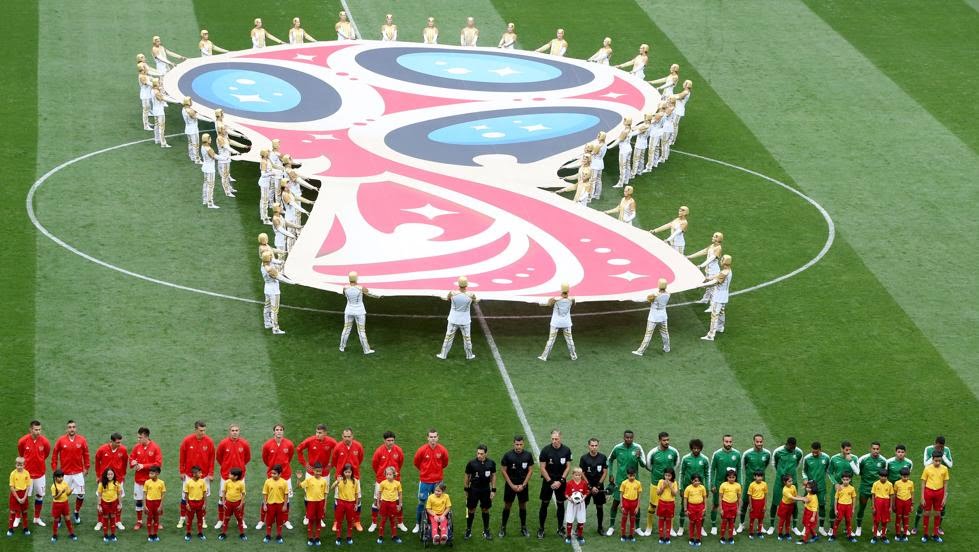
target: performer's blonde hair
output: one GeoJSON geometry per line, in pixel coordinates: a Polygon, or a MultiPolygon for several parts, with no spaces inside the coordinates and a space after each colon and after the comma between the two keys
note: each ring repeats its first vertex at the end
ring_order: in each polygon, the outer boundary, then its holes
{"type": "Polygon", "coordinates": [[[358,273],[355,271],[351,271],[348,275],[348,279],[351,284],[353,284],[357,282],[358,278],[358,273]]]}
{"type": "Polygon", "coordinates": [[[457,284],[459,288],[464,288],[468,287],[468,278],[465,276],[460,276],[457,280],[457,284]]]}
{"type": "Polygon", "coordinates": [[[664,291],[667,289],[668,283],[667,279],[665,278],[659,278],[658,283],[658,287],[660,291],[664,291]]]}
{"type": "Polygon", "coordinates": [[[721,259],[721,265],[724,266],[731,266],[732,262],[732,257],[729,255],[723,255],[721,259]]]}

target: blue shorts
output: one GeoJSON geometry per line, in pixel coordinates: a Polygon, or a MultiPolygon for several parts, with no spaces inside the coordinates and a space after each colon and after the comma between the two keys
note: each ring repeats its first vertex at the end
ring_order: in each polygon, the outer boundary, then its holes
{"type": "Polygon", "coordinates": [[[423,483],[419,482],[418,491],[418,498],[421,503],[425,502],[430,494],[433,494],[436,488],[441,482],[435,483],[423,483]]]}

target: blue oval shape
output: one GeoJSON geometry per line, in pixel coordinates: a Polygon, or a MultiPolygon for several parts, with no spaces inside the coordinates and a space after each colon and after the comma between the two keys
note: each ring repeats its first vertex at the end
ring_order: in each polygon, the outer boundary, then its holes
{"type": "Polygon", "coordinates": [[[499,84],[506,83],[527,83],[547,81],[560,77],[562,72],[559,68],[527,58],[481,53],[445,51],[434,52],[430,51],[404,54],[395,58],[398,64],[413,71],[431,76],[463,81],[499,84]]]}
{"type": "Polygon", "coordinates": [[[469,121],[433,130],[427,135],[430,140],[444,144],[469,146],[478,145],[497,145],[533,142],[547,140],[572,134],[595,127],[600,121],[599,117],[589,114],[569,112],[524,113],[517,116],[505,116],[469,121]]]}
{"type": "Polygon", "coordinates": [[[238,69],[220,69],[206,72],[193,79],[192,89],[195,96],[210,103],[239,111],[246,111],[258,113],[273,113],[285,111],[295,108],[302,101],[302,95],[298,89],[287,81],[272,75],[252,70],[238,69]]]}

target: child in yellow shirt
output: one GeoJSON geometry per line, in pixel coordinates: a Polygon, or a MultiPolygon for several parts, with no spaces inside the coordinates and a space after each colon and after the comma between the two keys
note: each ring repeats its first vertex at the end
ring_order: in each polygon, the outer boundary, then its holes
{"type": "Polygon", "coordinates": [[[429,495],[426,501],[425,507],[431,527],[431,534],[432,542],[436,544],[445,543],[448,541],[448,516],[451,511],[451,500],[445,492],[446,485],[442,482],[436,488],[433,494],[429,495]]]}

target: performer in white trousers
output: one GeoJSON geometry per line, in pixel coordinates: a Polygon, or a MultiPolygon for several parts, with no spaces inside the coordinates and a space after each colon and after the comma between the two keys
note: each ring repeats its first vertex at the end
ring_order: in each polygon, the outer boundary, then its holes
{"type": "Polygon", "coordinates": [[[545,362],[556,340],[558,332],[562,330],[567,345],[571,360],[576,360],[577,356],[572,334],[572,323],[570,313],[575,302],[574,298],[569,296],[569,283],[562,283],[560,296],[550,298],[546,305],[552,307],[552,317],[550,323],[550,332],[543,353],[537,358],[545,362]]]}
{"type": "Polygon", "coordinates": [[[654,113],[646,113],[643,120],[638,126],[636,130],[636,140],[632,157],[632,164],[630,172],[631,176],[637,176],[645,172],[643,164],[648,147],[651,129],[651,123],[654,113]]]}
{"type": "Polygon", "coordinates": [[[338,41],[351,40],[355,40],[358,38],[356,32],[345,11],[340,11],[338,15],[339,20],[335,25],[338,41]]]}
{"type": "Polygon", "coordinates": [[[288,252],[292,243],[297,239],[301,227],[285,218],[282,213],[282,206],[277,203],[272,206],[273,215],[270,222],[275,233],[274,242],[276,248],[288,252]]]}
{"type": "Polygon", "coordinates": [[[667,306],[670,298],[670,294],[667,290],[668,281],[664,278],[658,279],[658,290],[646,298],[650,305],[650,309],[647,321],[646,330],[641,344],[637,350],[632,351],[632,353],[639,356],[643,356],[658,325],[663,347],[663,351],[667,353],[670,352],[670,340],[668,328],[668,323],[667,306]]]}
{"type": "Polygon", "coordinates": [[[661,98],[665,98],[674,94],[674,86],[679,82],[679,73],[680,67],[677,63],[670,66],[669,74],[667,76],[657,79],[646,81],[651,84],[660,92],[661,98]]]}
{"type": "Polygon", "coordinates": [[[604,169],[604,157],[607,151],[606,136],[605,131],[600,131],[597,136],[596,140],[592,145],[593,154],[591,163],[593,188],[592,191],[592,199],[600,199],[602,190],[602,176],[604,169]]]}
{"type": "Polygon", "coordinates": [[[497,48],[514,50],[517,39],[517,35],[515,31],[515,24],[512,22],[508,23],[505,31],[502,35],[497,48]]]}
{"type": "Polygon", "coordinates": [[[462,333],[463,345],[467,360],[471,360],[476,358],[472,351],[471,332],[471,320],[470,309],[473,303],[478,303],[478,298],[472,293],[467,291],[468,283],[467,277],[461,275],[457,281],[458,289],[449,292],[446,298],[450,303],[450,310],[447,321],[447,330],[443,342],[441,352],[436,357],[445,360],[451,348],[457,331],[462,333]]]}
{"type": "MultiPolygon", "coordinates": [[[[720,232],[715,232],[712,236],[711,242],[707,247],[686,257],[690,260],[705,256],[705,261],[697,266],[703,270],[706,278],[712,278],[720,272],[720,259],[722,255],[724,234],[720,232]]],[[[700,303],[710,303],[715,288],[712,286],[707,286],[703,297],[696,302],[700,303]]],[[[704,312],[710,312],[709,306],[704,312]]]]}
{"type": "Polygon", "coordinates": [[[356,323],[358,335],[363,350],[363,354],[367,355],[375,352],[369,345],[366,332],[366,311],[363,298],[369,295],[368,289],[357,284],[358,274],[352,271],[348,274],[349,284],[343,288],[343,294],[346,299],[346,306],[344,312],[344,324],[340,339],[339,350],[344,352],[353,325],[356,323]]]}
{"type": "Polygon", "coordinates": [[[631,117],[625,117],[623,120],[623,128],[618,137],[609,147],[613,147],[618,145],[619,171],[620,174],[618,182],[612,187],[616,188],[621,188],[628,183],[631,178],[630,174],[632,149],[631,140],[633,131],[631,117]]]}
{"type": "Polygon", "coordinates": [[[279,44],[285,43],[270,33],[263,27],[263,23],[261,18],[254,18],[254,26],[250,33],[251,42],[254,49],[266,47],[267,40],[271,40],[279,44]]]}
{"type": "Polygon", "coordinates": [[[301,21],[299,17],[294,17],[292,20],[292,26],[289,30],[288,35],[288,42],[293,45],[302,44],[306,41],[312,42],[316,42],[316,39],[309,35],[301,26],[301,21]]]}
{"type": "Polygon", "coordinates": [[[260,190],[260,203],[259,208],[261,221],[265,224],[272,224],[269,217],[270,199],[272,184],[272,179],[274,170],[270,158],[270,150],[263,148],[260,152],[260,177],[258,183],[260,190]]]}
{"type": "Polygon", "coordinates": [[[228,50],[217,46],[210,41],[209,37],[209,33],[206,29],[202,29],[200,32],[199,50],[202,57],[212,56],[214,52],[223,53],[227,53],[228,50]]]}
{"type": "Polygon", "coordinates": [[[660,142],[663,136],[665,119],[665,102],[661,102],[660,109],[655,113],[651,122],[650,134],[645,167],[643,171],[645,173],[651,172],[653,168],[657,167],[659,163],[659,158],[660,142]]]}
{"type": "Polygon", "coordinates": [[[573,183],[568,186],[557,191],[556,193],[575,192],[573,200],[583,206],[587,206],[591,199],[593,188],[593,172],[590,167],[591,163],[591,143],[585,145],[585,153],[582,158],[580,167],[573,183]]]}
{"type": "Polygon", "coordinates": [[[423,44],[433,45],[438,44],[438,38],[439,32],[434,17],[428,17],[426,25],[422,32],[423,44]]]}
{"type": "Polygon", "coordinates": [[[260,268],[260,272],[264,282],[264,301],[263,314],[264,328],[272,330],[273,335],[279,335],[287,333],[279,328],[278,314],[280,303],[280,282],[292,283],[283,275],[282,275],[277,267],[273,265],[273,254],[269,251],[262,254],[262,262],[260,268]]]}
{"type": "MultiPolygon", "coordinates": [[[[285,222],[290,225],[289,227],[297,230],[301,230],[302,224],[301,214],[309,215],[308,211],[302,208],[299,201],[288,191],[288,184],[286,180],[282,180],[280,184],[281,194],[281,204],[285,222]]],[[[287,243],[286,250],[290,252],[298,236],[298,232],[295,237],[287,239],[287,243]]],[[[313,203],[308,200],[303,200],[309,203],[313,203]]]]}
{"type": "Polygon", "coordinates": [[[191,161],[198,165],[202,163],[202,159],[199,152],[200,148],[200,133],[198,125],[198,116],[196,111],[193,107],[192,98],[188,96],[183,99],[182,103],[183,107],[181,111],[185,127],[185,133],[188,143],[188,155],[191,161]]]}
{"type": "Polygon", "coordinates": [[[678,135],[679,125],[685,113],[685,106],[689,99],[692,93],[692,80],[686,80],[683,84],[683,91],[673,96],[676,100],[676,107],[674,113],[675,116],[673,133],[671,139],[672,140],[671,144],[675,142],[678,135]]]}
{"type": "Polygon", "coordinates": [[[556,32],[556,37],[535,50],[537,52],[545,52],[555,56],[561,57],[565,56],[568,48],[568,44],[564,37],[565,33],[564,29],[559,28],[556,32]]]}
{"type": "Polygon", "coordinates": [[[659,162],[663,163],[668,160],[670,151],[670,146],[673,142],[675,126],[674,121],[674,115],[676,104],[676,99],[673,95],[666,99],[666,106],[664,112],[664,118],[663,133],[660,142],[660,153],[659,162]]]}
{"type": "Polygon", "coordinates": [[[609,61],[611,57],[613,50],[611,46],[612,40],[610,37],[605,37],[602,46],[596,53],[589,57],[587,61],[600,64],[601,65],[609,65],[609,61]]]}
{"type": "Polygon", "coordinates": [[[706,278],[703,285],[708,286],[712,285],[715,286],[711,301],[711,314],[710,327],[708,333],[700,339],[709,341],[713,341],[717,332],[723,333],[725,329],[726,315],[726,307],[729,297],[730,286],[733,276],[733,272],[731,268],[733,258],[729,255],[724,255],[721,259],[720,263],[721,267],[720,272],[712,278],[706,278]]]}
{"type": "MultiPolygon", "coordinates": [[[[229,125],[225,124],[224,114],[223,109],[219,108],[214,110],[214,117],[213,121],[220,134],[224,135],[232,146],[245,150],[249,149],[249,146],[247,146],[230,138],[231,134],[238,137],[244,137],[241,133],[231,130],[229,125]]],[[[229,170],[229,174],[228,178],[231,183],[236,182],[236,179],[231,175],[229,170]]]]}
{"type": "Polygon", "coordinates": [[[234,198],[237,191],[231,185],[230,167],[233,151],[231,147],[231,141],[227,134],[226,127],[218,123],[216,135],[217,155],[216,159],[218,173],[220,177],[223,190],[226,196],[234,198]]]}
{"type": "Polygon", "coordinates": [[[161,78],[176,64],[169,59],[171,56],[180,60],[186,60],[187,58],[174,52],[167,50],[162,44],[160,36],[152,36],[152,43],[151,52],[156,64],[156,70],[161,78]]]}
{"type": "Polygon", "coordinates": [[[259,258],[267,251],[273,252],[274,257],[272,262],[278,266],[284,263],[284,260],[287,254],[285,250],[274,248],[269,245],[269,239],[267,234],[263,232],[258,234],[257,239],[259,244],[258,248],[259,258]]]}
{"type": "Polygon", "coordinates": [[[202,204],[211,209],[218,209],[219,207],[213,203],[213,196],[216,172],[215,162],[217,157],[211,146],[211,135],[205,133],[201,139],[200,153],[202,161],[201,169],[204,177],[202,189],[202,204]]]}
{"type": "Polygon", "coordinates": [[[616,207],[603,212],[607,214],[617,215],[619,220],[632,226],[636,216],[636,200],[632,197],[634,189],[631,185],[624,188],[624,196],[616,207]]]}
{"type": "Polygon", "coordinates": [[[160,86],[159,79],[153,79],[151,105],[151,113],[154,118],[154,123],[153,127],[154,133],[154,142],[158,144],[163,148],[169,148],[171,147],[166,140],[165,128],[166,110],[167,101],[160,86]]]}
{"type": "Polygon", "coordinates": [[[631,68],[630,74],[639,78],[645,80],[645,68],[648,63],[648,54],[649,46],[646,44],[641,44],[638,54],[631,60],[614,66],[617,68],[623,69],[627,67],[631,68]]]}
{"type": "Polygon", "coordinates": [[[397,41],[398,31],[397,26],[393,21],[393,15],[388,13],[385,17],[385,22],[381,27],[381,41],[397,41]]]}
{"type": "Polygon", "coordinates": [[[688,225],[688,218],[689,210],[687,206],[681,206],[678,210],[678,216],[671,221],[650,231],[654,235],[659,232],[670,230],[670,235],[663,240],[674,248],[673,249],[682,254],[684,253],[685,243],[685,239],[684,235],[688,225]]]}
{"type": "Polygon", "coordinates": [[[473,47],[477,46],[479,31],[475,25],[475,21],[473,17],[467,17],[466,26],[460,30],[460,45],[466,47],[473,47]]]}
{"type": "Polygon", "coordinates": [[[153,129],[149,121],[149,117],[152,109],[151,104],[153,96],[153,80],[149,74],[148,69],[145,63],[137,63],[138,71],[139,96],[142,110],[142,122],[144,130],[152,131],[153,129]]]}

